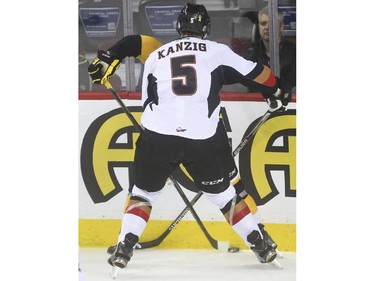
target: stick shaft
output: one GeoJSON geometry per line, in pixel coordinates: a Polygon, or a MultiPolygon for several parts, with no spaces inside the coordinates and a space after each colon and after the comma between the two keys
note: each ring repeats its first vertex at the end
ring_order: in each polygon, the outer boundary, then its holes
{"type": "MultiPolygon", "coordinates": [[[[183,218],[188,212],[190,209],[186,206],[177,217],[163,233],[157,238],[153,240],[139,243],[141,247],[141,249],[144,249],[158,246],[177,225],[183,218]]],[[[190,202],[192,206],[194,205],[203,194],[200,190],[190,202]]]]}
{"type": "Polygon", "coordinates": [[[250,140],[252,136],[253,137],[260,127],[262,125],[267,121],[271,114],[271,112],[267,111],[258,122],[254,127],[249,134],[246,135],[238,146],[234,149],[232,153],[233,157],[234,157],[239,154],[239,153],[243,148],[250,140]]]}

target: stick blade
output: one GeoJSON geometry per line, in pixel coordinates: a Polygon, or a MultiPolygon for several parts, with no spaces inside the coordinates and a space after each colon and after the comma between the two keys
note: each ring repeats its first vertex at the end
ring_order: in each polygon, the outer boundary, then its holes
{"type": "Polygon", "coordinates": [[[229,241],[217,241],[217,250],[224,252],[228,252],[229,246],[229,241]]]}

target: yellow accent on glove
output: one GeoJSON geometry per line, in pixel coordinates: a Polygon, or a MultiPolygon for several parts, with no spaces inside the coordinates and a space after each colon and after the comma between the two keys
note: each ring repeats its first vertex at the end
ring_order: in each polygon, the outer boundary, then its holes
{"type": "Polygon", "coordinates": [[[120,64],[120,60],[117,59],[113,60],[113,61],[110,65],[103,61],[97,58],[96,57],[90,66],[89,66],[88,70],[94,84],[101,84],[103,85],[113,77],[117,69],[119,68],[120,64]]]}
{"type": "Polygon", "coordinates": [[[105,72],[102,81],[101,79],[101,84],[103,84],[107,81],[109,81],[109,79],[113,77],[117,69],[119,68],[120,64],[120,60],[116,59],[107,67],[107,68],[105,72]]]}

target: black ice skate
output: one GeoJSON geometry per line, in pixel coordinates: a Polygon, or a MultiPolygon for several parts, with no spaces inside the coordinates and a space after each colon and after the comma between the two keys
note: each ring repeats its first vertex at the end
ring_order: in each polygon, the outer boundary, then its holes
{"type": "MultiPolygon", "coordinates": [[[[108,259],[108,263],[112,266],[120,268],[125,268],[133,255],[133,250],[139,239],[139,237],[138,236],[133,234],[134,233],[128,233],[125,237],[124,242],[119,242],[116,247],[114,251],[108,259]]],[[[107,252],[109,253],[108,249],[107,252]]]]}
{"type": "Polygon", "coordinates": [[[115,252],[117,245],[116,243],[115,245],[109,246],[107,249],[107,254],[111,255],[115,252]]]}
{"type": "Polygon", "coordinates": [[[261,263],[270,263],[275,260],[277,254],[275,250],[272,246],[268,244],[266,240],[262,238],[259,232],[255,230],[254,230],[248,235],[247,239],[250,244],[252,244],[251,248],[261,263]]]}
{"type": "Polygon", "coordinates": [[[258,226],[261,232],[264,239],[265,241],[266,239],[267,244],[274,248],[277,254],[278,259],[279,258],[283,258],[283,256],[277,249],[277,243],[273,240],[269,234],[265,229],[264,225],[260,223],[259,222],[258,226]]]}
{"type": "Polygon", "coordinates": [[[260,223],[259,222],[258,226],[261,232],[264,239],[267,243],[269,245],[273,248],[276,249],[278,245],[277,244],[271,237],[265,229],[264,225],[260,223]]]}

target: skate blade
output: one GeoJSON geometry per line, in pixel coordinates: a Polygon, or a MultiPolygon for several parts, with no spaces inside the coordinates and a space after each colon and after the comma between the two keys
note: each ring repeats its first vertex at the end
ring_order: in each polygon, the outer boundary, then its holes
{"type": "Polygon", "coordinates": [[[277,254],[277,258],[283,259],[284,257],[276,248],[275,250],[277,254]]]}
{"type": "Polygon", "coordinates": [[[283,267],[280,262],[276,259],[275,259],[270,263],[268,263],[273,265],[280,269],[283,269],[283,267]]]}
{"type": "Polygon", "coordinates": [[[116,279],[116,278],[118,274],[118,272],[120,268],[116,267],[117,266],[112,266],[112,268],[110,274],[110,275],[112,279],[116,279]]]}

